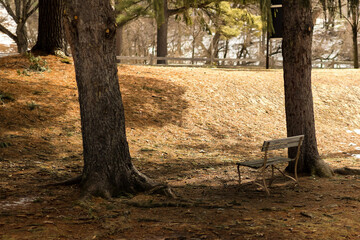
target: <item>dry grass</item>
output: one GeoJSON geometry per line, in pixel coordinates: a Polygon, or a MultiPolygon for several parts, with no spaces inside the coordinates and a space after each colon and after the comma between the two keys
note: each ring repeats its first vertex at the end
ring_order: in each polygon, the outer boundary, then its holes
{"type": "MultiPolygon", "coordinates": [[[[136,66],[119,65],[119,76],[126,114],[127,134],[131,152],[135,165],[143,172],[155,179],[169,183],[182,200],[173,203],[159,196],[141,195],[109,202],[101,199],[94,199],[88,203],[78,202],[79,189],[75,187],[43,188],[43,184],[67,178],[81,173],[82,163],[81,133],[75,76],[73,65],[65,64],[55,57],[45,57],[51,70],[41,73],[29,72],[30,76],[21,73],[29,66],[28,59],[18,56],[0,58],[0,95],[9,94],[15,101],[4,98],[0,103],[0,239],[120,239],[190,239],[194,238],[213,239],[324,239],[339,238],[358,239],[360,229],[357,210],[360,206],[358,195],[359,184],[358,177],[352,176],[321,180],[304,176],[300,179],[301,187],[294,189],[287,184],[279,184],[271,190],[273,195],[265,201],[264,194],[247,185],[240,191],[236,183],[235,161],[260,157],[259,147],[265,139],[286,137],[284,107],[282,70],[238,70],[136,66]]],[[[360,134],[353,130],[360,129],[360,76],[357,70],[313,70],[313,87],[318,145],[321,156],[334,167],[360,167],[360,159],[351,155],[360,154],[360,134]]],[[[251,171],[247,170],[244,175],[248,181],[252,179],[251,171]]]]}

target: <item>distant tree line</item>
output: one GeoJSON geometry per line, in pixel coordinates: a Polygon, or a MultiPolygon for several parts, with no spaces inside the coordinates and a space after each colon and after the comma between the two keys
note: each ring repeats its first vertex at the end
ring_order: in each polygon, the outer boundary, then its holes
{"type": "MultiPolygon", "coordinates": [[[[116,0],[113,6],[116,10],[117,33],[117,55],[140,56],[148,56],[152,54],[161,57],[170,55],[175,56],[227,58],[232,54],[231,58],[254,58],[263,62],[266,51],[266,22],[261,21],[261,10],[257,1],[243,1],[237,0],[229,1],[207,0],[116,0]]],[[[23,53],[31,47],[33,51],[43,52],[44,54],[53,53],[57,50],[65,50],[67,46],[64,40],[63,26],[63,0],[0,0],[0,6],[5,10],[16,25],[16,32],[11,31],[5,19],[0,19],[0,31],[8,35],[16,44],[19,53],[23,53]]],[[[322,61],[328,61],[337,60],[348,61],[352,60],[355,68],[358,68],[358,55],[359,1],[317,0],[313,1],[313,23],[322,18],[322,27],[314,30],[313,47],[313,58],[322,61]]],[[[270,47],[271,56],[275,59],[280,57],[281,49],[281,41],[275,41],[270,47]]],[[[269,4],[270,0],[265,0],[264,5],[269,4]]],[[[165,60],[158,60],[161,65],[165,60]]]]}

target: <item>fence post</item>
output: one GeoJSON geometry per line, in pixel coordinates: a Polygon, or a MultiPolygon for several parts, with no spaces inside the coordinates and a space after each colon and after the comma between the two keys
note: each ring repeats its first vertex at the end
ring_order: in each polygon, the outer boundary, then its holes
{"type": "Polygon", "coordinates": [[[150,65],[152,66],[153,65],[154,57],[152,53],[150,55],[150,65]]]}

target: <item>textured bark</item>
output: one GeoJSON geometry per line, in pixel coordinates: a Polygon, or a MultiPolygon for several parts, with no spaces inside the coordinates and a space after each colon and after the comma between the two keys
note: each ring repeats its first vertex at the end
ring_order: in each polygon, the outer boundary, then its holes
{"type": "Polygon", "coordinates": [[[124,192],[129,192],[133,193],[147,190],[153,187],[154,183],[144,175],[139,172],[132,164],[126,137],[124,111],[118,80],[116,60],[116,31],[115,16],[109,0],[79,0],[75,1],[65,0],[65,25],[66,35],[71,47],[74,60],[79,97],[83,143],[84,166],[81,184],[83,193],[105,197],[116,196],[124,192]]]}
{"type": "MultiPolygon", "coordinates": [[[[305,136],[298,167],[298,172],[328,176],[332,175],[331,169],[320,159],[317,146],[313,105],[313,101],[311,81],[311,72],[312,68],[311,63],[312,32],[313,28],[311,13],[311,6],[306,6],[302,1],[291,0],[283,2],[284,12],[284,24],[283,47],[284,71],[285,103],[287,130],[287,135],[291,136],[304,134],[305,136]]],[[[296,149],[289,149],[289,157],[295,157],[296,153],[296,149]]],[[[287,169],[289,171],[294,171],[294,165],[292,162],[287,169]]]]}
{"type": "Polygon", "coordinates": [[[39,0],[39,15],[38,34],[38,38],[36,43],[32,50],[39,52],[43,54],[54,54],[56,50],[64,51],[64,44],[63,23],[62,19],[63,11],[63,0],[39,0]]]}
{"type": "Polygon", "coordinates": [[[25,22],[20,22],[22,23],[18,23],[16,30],[16,37],[15,41],[17,45],[18,53],[20,53],[22,54],[26,52],[28,48],[28,41],[27,32],[25,24],[25,22]]]}
{"type": "Polygon", "coordinates": [[[354,68],[359,68],[358,51],[358,44],[357,40],[358,30],[357,25],[353,26],[352,27],[352,32],[353,48],[353,56],[354,68]]]}
{"type": "MultiPolygon", "coordinates": [[[[163,14],[164,18],[162,24],[161,22],[159,27],[158,25],[157,32],[157,57],[167,57],[168,52],[167,47],[167,42],[168,24],[169,16],[168,9],[167,0],[163,0],[163,14]]],[[[157,64],[165,64],[168,62],[165,60],[157,60],[157,64]]]]}

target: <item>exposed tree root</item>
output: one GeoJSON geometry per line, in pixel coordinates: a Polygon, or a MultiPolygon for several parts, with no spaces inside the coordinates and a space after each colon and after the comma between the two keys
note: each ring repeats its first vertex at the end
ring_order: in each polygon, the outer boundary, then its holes
{"type": "Polygon", "coordinates": [[[320,177],[326,177],[330,178],[330,177],[334,176],[334,172],[332,168],[323,160],[321,159],[319,159],[315,162],[315,166],[313,168],[314,174],[320,177]]]}
{"type": "Polygon", "coordinates": [[[360,175],[360,169],[354,169],[347,167],[342,167],[344,168],[339,168],[334,170],[334,171],[336,174],[345,175],[360,175]]]}
{"type": "Polygon", "coordinates": [[[158,194],[175,199],[177,199],[177,196],[173,193],[172,189],[167,185],[161,184],[154,187],[147,192],[150,194],[158,194]]]}
{"type": "Polygon", "coordinates": [[[73,178],[60,182],[50,184],[44,185],[47,186],[68,186],[73,185],[80,184],[80,183],[82,179],[82,175],[78,175],[80,176],[77,176],[73,178]]]}
{"type": "Polygon", "coordinates": [[[210,204],[203,202],[199,203],[183,202],[157,202],[149,201],[139,202],[127,201],[126,204],[134,207],[141,208],[154,208],[173,207],[182,207],[186,208],[193,207],[211,209],[223,208],[223,209],[227,208],[231,208],[234,206],[230,205],[224,205],[210,204]]]}

